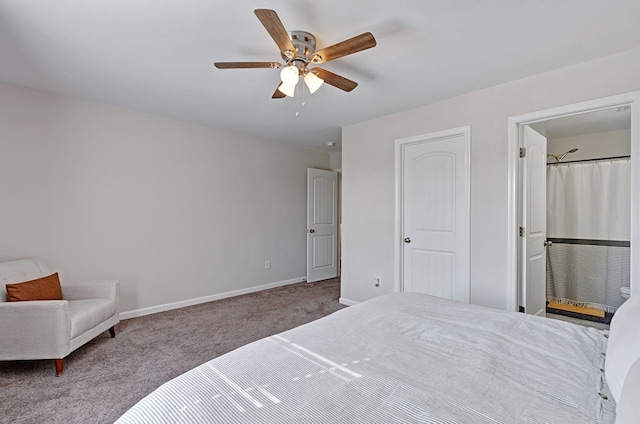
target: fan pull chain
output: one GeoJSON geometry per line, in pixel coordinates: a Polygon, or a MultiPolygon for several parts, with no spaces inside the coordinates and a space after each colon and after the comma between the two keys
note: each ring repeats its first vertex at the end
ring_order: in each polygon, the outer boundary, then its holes
{"type": "Polygon", "coordinates": [[[296,108],[295,115],[297,118],[300,114],[300,110],[299,112],[300,106],[300,82],[298,79],[298,82],[295,87],[295,92],[296,108]]]}
{"type": "Polygon", "coordinates": [[[296,110],[295,114],[296,118],[300,114],[299,109],[300,98],[299,93],[299,83],[297,84],[295,89],[296,93],[295,100],[296,98],[296,110]]]}

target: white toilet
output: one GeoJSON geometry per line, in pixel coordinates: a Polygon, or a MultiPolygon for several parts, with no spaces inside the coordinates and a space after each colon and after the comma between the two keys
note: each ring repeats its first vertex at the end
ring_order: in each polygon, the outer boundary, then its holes
{"type": "Polygon", "coordinates": [[[630,298],[630,286],[622,286],[624,287],[620,287],[620,291],[621,295],[624,300],[622,301],[625,301],[630,298]]]}

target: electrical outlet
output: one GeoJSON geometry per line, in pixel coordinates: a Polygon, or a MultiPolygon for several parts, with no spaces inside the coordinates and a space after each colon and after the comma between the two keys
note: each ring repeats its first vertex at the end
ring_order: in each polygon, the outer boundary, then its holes
{"type": "Polygon", "coordinates": [[[379,277],[374,277],[375,284],[373,285],[376,287],[381,287],[381,278],[379,277]]]}
{"type": "Polygon", "coordinates": [[[266,270],[270,269],[270,260],[265,260],[264,265],[264,269],[266,270]]]}

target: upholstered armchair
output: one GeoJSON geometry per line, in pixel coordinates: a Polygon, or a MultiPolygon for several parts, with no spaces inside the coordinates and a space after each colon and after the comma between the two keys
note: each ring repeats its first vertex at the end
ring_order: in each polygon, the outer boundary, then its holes
{"type": "Polygon", "coordinates": [[[41,278],[53,274],[40,259],[33,258],[7,262],[0,262],[0,329],[0,360],[23,360],[54,359],[57,376],[63,372],[64,358],[73,351],[107,330],[115,337],[115,326],[119,321],[118,302],[119,298],[119,282],[114,280],[90,281],[79,283],[60,283],[62,300],[43,300],[7,301],[6,284],[20,283],[41,278]]]}

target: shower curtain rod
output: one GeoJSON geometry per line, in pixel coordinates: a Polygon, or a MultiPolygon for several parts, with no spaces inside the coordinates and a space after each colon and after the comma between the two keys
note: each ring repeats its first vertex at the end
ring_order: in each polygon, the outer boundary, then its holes
{"type": "Polygon", "coordinates": [[[547,165],[558,165],[574,163],[593,162],[602,161],[613,160],[617,160],[630,159],[630,155],[624,155],[622,156],[615,156],[607,157],[595,158],[579,160],[566,161],[550,163],[547,163],[547,165]]]}

